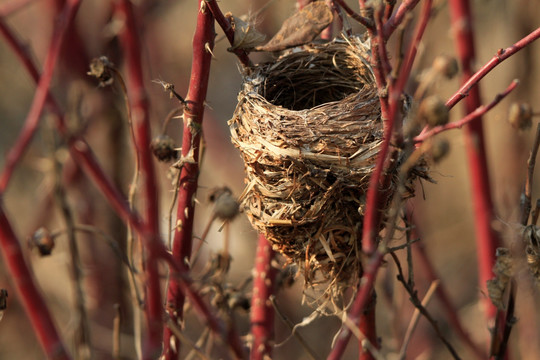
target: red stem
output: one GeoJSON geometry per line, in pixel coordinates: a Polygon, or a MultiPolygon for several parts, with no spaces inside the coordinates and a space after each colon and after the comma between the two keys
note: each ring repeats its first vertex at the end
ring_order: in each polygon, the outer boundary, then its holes
{"type": "MultiPolygon", "coordinates": [[[[199,0],[199,9],[196,28],[193,40],[193,55],[191,75],[188,93],[186,97],[187,106],[185,106],[183,116],[184,121],[182,151],[182,158],[191,159],[183,165],[178,184],[177,227],[173,240],[172,251],[173,257],[181,266],[185,266],[191,255],[192,248],[193,226],[195,208],[193,199],[196,193],[199,168],[198,164],[204,107],[208,85],[211,61],[211,51],[214,45],[214,18],[211,12],[202,4],[208,4],[203,0],[199,0]]],[[[167,298],[167,314],[176,323],[181,324],[183,317],[183,311],[185,296],[181,291],[179,282],[177,278],[171,277],[169,282],[167,298]]],[[[164,346],[163,357],[168,360],[177,359],[180,347],[180,340],[166,327],[164,334],[164,346]],[[173,341],[176,346],[170,346],[173,341]]]]}
{"type": "Polygon", "coordinates": [[[420,0],[404,0],[400,5],[398,9],[394,13],[385,24],[383,30],[384,38],[388,39],[394,31],[403,21],[406,15],[412,11],[419,1],[420,0]]]}
{"type": "Polygon", "coordinates": [[[466,80],[460,88],[446,103],[447,108],[451,108],[461,100],[468,95],[470,90],[488,73],[492,70],[499,64],[540,37],[540,28],[538,28],[511,46],[505,49],[500,49],[494,57],[474,74],[468,77],[463,76],[466,80]]]}
{"type": "MultiPolygon", "coordinates": [[[[235,44],[234,43],[234,31],[231,26],[230,22],[227,19],[223,14],[216,1],[217,0],[206,0],[204,3],[210,10],[216,21],[220,26],[224,32],[231,45],[235,44]]],[[[246,51],[242,49],[234,49],[233,51],[237,56],[243,65],[246,67],[252,66],[251,62],[246,51]]]]}
{"type": "MultiPolygon", "coordinates": [[[[378,271],[382,263],[383,255],[380,251],[376,251],[372,256],[364,274],[360,282],[361,286],[348,315],[350,321],[354,324],[358,324],[362,313],[371,298],[375,279],[378,271]]],[[[349,328],[345,325],[343,325],[337,337],[337,340],[334,347],[328,357],[327,360],[339,360],[343,354],[352,334],[349,328]]]]}
{"type": "Polygon", "coordinates": [[[11,225],[4,212],[3,206],[0,202],[0,245],[5,265],[10,274],[23,306],[31,322],[32,326],[43,349],[48,359],[70,359],[55,327],[54,322],[45,302],[34,281],[30,271],[24,259],[20,243],[13,231],[11,225]]]}
{"type": "Polygon", "coordinates": [[[361,24],[368,29],[374,29],[374,24],[372,20],[364,17],[357,13],[353,10],[346,4],[344,0],[334,0],[336,4],[337,4],[352,18],[357,21],[361,24]]]}
{"type": "Polygon", "coordinates": [[[147,95],[144,89],[144,85],[138,24],[136,22],[132,3],[128,0],[122,0],[116,3],[116,11],[125,21],[125,28],[120,35],[121,43],[124,49],[128,74],[129,83],[128,87],[129,93],[135,144],[135,149],[139,152],[142,186],[142,195],[145,201],[142,213],[144,221],[145,232],[147,236],[147,255],[145,259],[145,267],[147,283],[146,300],[145,304],[146,308],[145,314],[148,325],[148,335],[142,357],[153,359],[161,351],[163,324],[162,319],[163,310],[160,283],[160,277],[158,269],[158,255],[155,250],[158,246],[154,246],[151,242],[160,242],[159,229],[159,211],[157,189],[153,160],[150,149],[151,135],[147,95]]]}
{"type": "MultiPolygon", "coordinates": [[[[244,350],[237,334],[230,329],[226,334],[220,320],[212,313],[199,295],[191,286],[191,281],[186,275],[186,268],[172,259],[162,242],[148,240],[152,235],[148,236],[146,228],[137,213],[132,211],[125,197],[106,175],[85,140],[78,136],[71,136],[67,129],[62,112],[49,92],[47,101],[56,117],[56,125],[58,130],[68,141],[70,154],[92,180],[115,211],[125,223],[132,227],[138,235],[142,237],[148,247],[156,247],[152,250],[167,262],[174,271],[173,276],[177,277],[180,291],[187,296],[202,319],[206,322],[213,332],[226,339],[238,358],[244,357],[244,350]]],[[[37,75],[33,78],[38,79],[38,72],[21,44],[16,39],[6,26],[0,30],[7,30],[7,37],[13,40],[9,42],[29,73],[37,75]]]]}
{"type": "MultiPolygon", "coordinates": [[[[360,332],[364,335],[366,340],[370,343],[373,348],[378,349],[379,347],[379,342],[378,337],[376,331],[376,299],[375,294],[373,289],[370,295],[372,301],[367,303],[364,309],[361,313],[359,319],[359,328],[360,332]]],[[[363,341],[359,341],[359,360],[371,360],[375,359],[374,355],[370,352],[369,348],[364,348],[363,341]]]]}
{"type": "Polygon", "coordinates": [[[434,127],[427,131],[422,133],[414,138],[414,142],[418,143],[422,142],[431,137],[442,132],[453,129],[458,129],[478,119],[481,119],[482,116],[495,106],[519,85],[519,80],[514,80],[507,88],[503,93],[498,94],[492,102],[487,105],[480,106],[460,120],[458,121],[439,126],[434,127]]]}
{"type": "Polygon", "coordinates": [[[388,155],[390,142],[398,114],[398,106],[400,103],[400,98],[407,80],[409,77],[419,44],[427,25],[430,14],[432,0],[424,1],[421,17],[416,29],[414,37],[395,85],[391,87],[390,92],[388,119],[386,120],[383,143],[381,145],[374,171],[371,177],[366,198],[366,213],[364,218],[362,238],[362,249],[365,254],[370,254],[374,252],[376,248],[376,236],[379,231],[379,225],[381,216],[379,203],[380,204],[382,197],[382,193],[379,188],[379,184],[383,183],[382,177],[383,173],[383,169],[388,155]]]}
{"type": "Polygon", "coordinates": [[[272,357],[272,342],[274,338],[274,310],[268,298],[273,294],[276,272],[271,263],[275,255],[270,244],[263,235],[259,235],[255,264],[253,286],[253,293],[251,303],[251,334],[253,338],[253,344],[250,360],[260,360],[272,357]]]}
{"type": "MultiPolygon", "coordinates": [[[[480,119],[471,123],[465,127],[465,143],[469,167],[474,211],[478,261],[479,279],[479,285],[482,293],[487,294],[486,281],[494,277],[492,270],[495,261],[495,251],[501,242],[498,235],[492,228],[491,224],[494,218],[490,184],[484,142],[483,126],[480,119]]],[[[464,84],[473,74],[472,65],[475,55],[472,14],[467,0],[450,0],[449,4],[452,24],[455,36],[455,46],[462,66],[464,84]]],[[[465,102],[466,114],[471,113],[481,105],[480,94],[478,86],[473,86],[465,102]]],[[[488,297],[483,297],[484,307],[488,320],[493,321],[497,310],[488,297]]]]}
{"type": "Polygon", "coordinates": [[[9,30],[1,18],[0,21],[0,30],[11,46],[15,49],[20,49],[17,54],[27,68],[34,68],[30,75],[35,79],[39,78],[39,82],[28,114],[22,129],[15,143],[10,149],[7,155],[5,168],[0,177],[0,193],[4,192],[8,184],[14,170],[29,144],[37,129],[45,103],[48,97],[49,90],[62,45],[67,33],[66,31],[72,22],[79,6],[81,0],[68,0],[55,25],[49,49],[44,65],[43,75],[40,78],[29,57],[22,48],[18,47],[18,42],[9,30]]]}

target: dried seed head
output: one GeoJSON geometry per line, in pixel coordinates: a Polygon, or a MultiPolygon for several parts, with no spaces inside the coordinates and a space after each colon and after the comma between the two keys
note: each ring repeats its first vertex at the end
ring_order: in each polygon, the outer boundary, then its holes
{"type": "Polygon", "coordinates": [[[151,150],[155,157],[160,161],[167,162],[178,159],[178,151],[175,146],[173,139],[166,135],[159,135],[153,139],[150,145],[151,150]]]}
{"type": "Polygon", "coordinates": [[[439,139],[433,143],[431,150],[431,154],[432,160],[436,163],[437,163],[447,156],[450,150],[450,145],[447,139],[439,139]]]}
{"type": "Polygon", "coordinates": [[[50,233],[46,228],[42,227],[37,230],[34,233],[31,237],[28,242],[30,248],[37,248],[40,255],[42,256],[46,256],[50,255],[55,245],[54,237],[50,233]]]}
{"type": "Polygon", "coordinates": [[[528,130],[532,125],[532,120],[533,112],[531,106],[527,103],[519,103],[515,102],[511,104],[509,111],[508,120],[513,127],[520,130],[528,130]]]}
{"type": "Polygon", "coordinates": [[[209,196],[209,200],[214,203],[214,207],[213,211],[217,218],[224,221],[229,221],[233,219],[238,215],[239,211],[239,205],[237,201],[232,194],[232,192],[227,186],[214,189],[209,196]]]}
{"type": "Polygon", "coordinates": [[[443,125],[448,123],[449,117],[449,111],[445,104],[439,97],[434,95],[424,98],[420,104],[418,111],[418,116],[420,121],[432,127],[443,125]]]}
{"type": "Polygon", "coordinates": [[[456,59],[453,57],[445,55],[441,55],[436,57],[433,63],[433,68],[437,71],[442,74],[449,79],[453,78],[458,72],[458,65],[456,59]]]}
{"type": "Polygon", "coordinates": [[[108,60],[108,58],[102,55],[101,57],[93,59],[90,64],[90,70],[87,74],[91,76],[96,77],[100,82],[100,86],[107,86],[112,84],[114,80],[114,64],[108,60]]]}

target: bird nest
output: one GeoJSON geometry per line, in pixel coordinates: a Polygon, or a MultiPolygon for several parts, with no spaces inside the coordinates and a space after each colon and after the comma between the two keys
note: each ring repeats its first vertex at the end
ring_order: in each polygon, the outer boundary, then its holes
{"type": "Polygon", "coordinates": [[[242,204],[253,226],[271,242],[274,249],[303,269],[307,288],[318,290],[318,299],[339,299],[345,288],[356,285],[362,273],[360,244],[365,196],[383,135],[378,92],[367,57],[368,47],[358,39],[350,38],[323,44],[309,45],[291,50],[274,61],[258,65],[246,71],[234,116],[229,122],[233,144],[241,151],[245,166],[247,187],[242,196],[242,204]]]}

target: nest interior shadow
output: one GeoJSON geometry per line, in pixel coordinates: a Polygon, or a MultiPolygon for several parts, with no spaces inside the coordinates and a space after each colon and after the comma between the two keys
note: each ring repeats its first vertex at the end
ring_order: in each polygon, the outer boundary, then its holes
{"type": "Polygon", "coordinates": [[[274,249],[299,266],[305,275],[306,289],[316,289],[315,303],[341,298],[343,288],[356,285],[362,272],[359,240],[363,217],[364,197],[383,135],[378,96],[373,74],[366,58],[369,48],[355,37],[291,50],[272,62],[261,64],[246,71],[233,118],[229,122],[232,140],[243,156],[247,186],[242,197],[243,206],[253,226],[270,240],[274,249]]]}
{"type": "Polygon", "coordinates": [[[361,90],[365,83],[366,79],[351,62],[351,58],[345,54],[338,51],[332,53],[319,51],[318,56],[305,57],[303,52],[293,53],[287,56],[287,61],[282,61],[267,69],[276,75],[267,77],[263,87],[263,97],[274,105],[283,107],[292,110],[298,110],[309,109],[325,103],[342,100],[349,95],[356,93],[361,90]]]}

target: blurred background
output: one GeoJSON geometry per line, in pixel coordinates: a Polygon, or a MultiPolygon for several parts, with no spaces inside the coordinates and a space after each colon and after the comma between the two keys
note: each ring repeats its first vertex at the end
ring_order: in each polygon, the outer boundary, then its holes
{"type": "MultiPolygon", "coordinates": [[[[99,192],[71,159],[55,132],[51,118],[45,110],[40,129],[19,165],[3,198],[9,217],[26,252],[26,256],[68,347],[73,347],[76,316],[69,250],[66,237],[59,236],[51,256],[43,257],[26,247],[27,239],[42,225],[54,233],[65,228],[55,197],[55,161],[62,163],[61,180],[77,223],[97,227],[124,247],[126,230],[99,192]]],[[[123,72],[123,59],[117,36],[123,25],[122,20],[114,17],[110,0],[82,1],[74,28],[70,29],[55,75],[52,90],[70,122],[84,129],[84,135],[109,175],[127,193],[133,170],[132,151],[121,92],[116,88],[99,88],[97,82],[86,75],[90,59],[105,55],[123,72]]],[[[474,224],[468,173],[462,133],[457,129],[441,135],[450,142],[450,154],[430,170],[435,183],[419,182],[416,197],[409,201],[417,219],[421,239],[469,334],[478,344],[486,344],[489,334],[479,300],[488,295],[480,292],[477,281],[474,224]]],[[[500,65],[481,81],[482,102],[488,103],[515,78],[520,80],[519,88],[484,117],[488,160],[497,220],[492,226],[501,233],[507,247],[516,248],[521,240],[515,231],[530,148],[537,120],[530,131],[516,131],[507,121],[508,109],[512,101],[529,102],[538,113],[540,94],[540,44],[535,43],[500,65]]],[[[191,44],[197,10],[197,1],[141,1],[133,1],[139,18],[147,92],[149,98],[154,136],[160,134],[167,114],[179,105],[155,80],[173,83],[178,93],[185,95],[189,82],[191,62],[191,44]]],[[[207,196],[214,187],[227,186],[239,197],[244,187],[243,165],[238,152],[230,143],[227,123],[234,111],[242,78],[239,64],[218,26],[203,128],[205,152],[200,175],[194,234],[201,236],[211,216],[212,208],[207,196]]],[[[129,304],[131,295],[120,259],[103,238],[95,234],[78,234],[84,290],[95,360],[111,358],[113,323],[116,313],[115,304],[129,304]]],[[[536,1],[473,0],[477,54],[476,68],[490,60],[499,48],[506,48],[539,26],[536,1]]],[[[28,112],[36,86],[3,38],[0,42],[0,150],[4,154],[11,148],[28,112]]],[[[19,0],[0,0],[0,16],[14,31],[41,68],[46,55],[57,10],[63,6],[64,0],[23,1],[19,0]]],[[[414,308],[396,278],[395,266],[388,262],[378,276],[378,330],[384,358],[395,359],[414,308]]],[[[9,290],[8,306],[0,323],[0,359],[39,359],[44,357],[4,267],[0,265],[0,287],[9,290]]],[[[524,270],[516,275],[519,282],[516,311],[517,323],[511,335],[510,348],[514,359],[537,359],[540,351],[538,288],[524,270]]],[[[430,68],[437,55],[454,55],[452,33],[446,1],[436,1],[436,10],[426,32],[408,88],[409,93],[414,93],[423,72],[430,68]]],[[[290,0],[248,1],[227,0],[218,2],[223,12],[251,16],[258,30],[270,37],[278,30],[284,19],[294,12],[296,3],[290,0]]],[[[232,262],[228,279],[235,287],[250,276],[253,265],[257,235],[242,213],[229,228],[232,262]]],[[[324,359],[342,322],[337,316],[318,319],[298,330],[317,356],[324,359]]],[[[407,359],[442,359],[451,358],[425,319],[421,319],[409,346],[407,359]]],[[[313,310],[302,304],[302,280],[301,275],[292,287],[280,290],[276,301],[284,315],[296,325],[313,310]]],[[[291,334],[291,328],[277,317],[275,359],[309,359],[307,352],[291,334]]],[[[170,164],[158,163],[158,173],[163,237],[167,239],[169,231],[168,216],[173,194],[170,164]]],[[[464,359],[473,357],[450,329],[435,297],[428,307],[448,338],[464,359]]],[[[211,228],[203,248],[203,264],[222,248],[225,231],[216,223],[211,228]]],[[[135,358],[132,324],[127,310],[121,328],[121,356],[126,359],[135,358]]],[[[440,80],[429,91],[445,100],[459,88],[460,75],[451,80],[440,80]]],[[[187,313],[187,334],[196,342],[204,325],[187,313]]],[[[181,120],[175,119],[165,130],[177,144],[181,143],[181,120]]],[[[423,296],[430,285],[417,265],[415,276],[419,297],[423,296]]],[[[234,317],[243,336],[249,331],[249,313],[240,311],[234,317]]],[[[450,113],[452,122],[463,117],[463,109],[459,104],[450,113]]],[[[352,340],[345,358],[357,358],[357,344],[352,340]]],[[[268,60],[271,55],[252,54],[253,62],[268,60]]],[[[405,43],[416,23],[412,18],[405,36],[405,43]]],[[[396,41],[390,41],[390,53],[395,54],[396,41]]],[[[350,20],[356,34],[364,31],[350,20]]],[[[346,1],[352,9],[359,8],[354,1],[346,1]]],[[[536,185],[533,194],[533,204],[539,193],[536,185]]],[[[6,164],[2,155],[0,166],[6,164]]]]}

